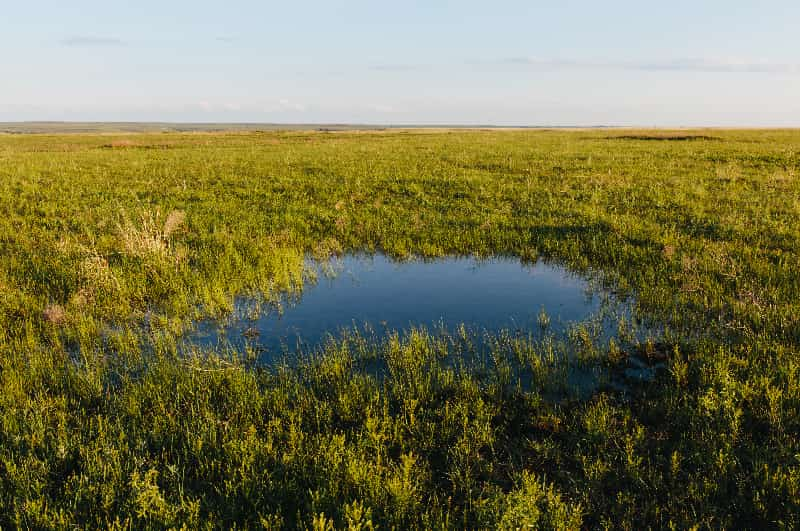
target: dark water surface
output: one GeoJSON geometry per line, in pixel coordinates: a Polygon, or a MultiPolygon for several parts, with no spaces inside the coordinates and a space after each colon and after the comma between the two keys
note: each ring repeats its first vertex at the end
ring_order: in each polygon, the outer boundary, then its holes
{"type": "Polygon", "coordinates": [[[248,315],[255,306],[253,301],[243,298],[237,300],[233,319],[226,322],[202,321],[189,339],[195,344],[213,346],[225,341],[235,346],[249,343],[272,353],[317,347],[330,334],[336,335],[344,329],[370,330],[380,336],[391,330],[405,331],[422,325],[430,330],[445,328],[452,331],[462,323],[475,333],[494,333],[504,330],[531,333],[541,330],[540,315],[543,310],[549,318],[548,332],[562,332],[568,324],[587,319],[597,313],[606,294],[592,289],[586,280],[559,266],[541,262],[531,265],[509,258],[478,259],[465,257],[451,257],[427,261],[396,262],[383,255],[347,255],[321,268],[315,283],[307,283],[298,298],[283,301],[281,311],[268,307],[254,317],[248,315]]]}

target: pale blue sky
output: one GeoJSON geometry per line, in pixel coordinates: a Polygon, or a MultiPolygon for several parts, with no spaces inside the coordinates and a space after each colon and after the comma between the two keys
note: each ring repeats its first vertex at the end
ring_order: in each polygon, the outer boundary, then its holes
{"type": "Polygon", "coordinates": [[[76,120],[426,123],[525,125],[800,125],[800,1],[636,1],[441,1],[414,2],[322,1],[263,2],[239,0],[27,1],[2,0],[0,39],[0,120],[76,120]]]}

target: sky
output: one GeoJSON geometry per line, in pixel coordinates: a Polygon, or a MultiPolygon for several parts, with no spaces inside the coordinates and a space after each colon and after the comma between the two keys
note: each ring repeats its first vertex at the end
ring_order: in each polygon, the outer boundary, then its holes
{"type": "Polygon", "coordinates": [[[800,126],[800,1],[672,0],[668,2],[608,1],[379,1],[119,0],[0,0],[0,120],[432,124],[709,126],[800,126]]]}

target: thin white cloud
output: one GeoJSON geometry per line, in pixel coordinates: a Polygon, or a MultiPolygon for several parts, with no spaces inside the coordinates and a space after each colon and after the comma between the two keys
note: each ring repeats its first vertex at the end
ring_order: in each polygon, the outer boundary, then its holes
{"type": "Polygon", "coordinates": [[[87,36],[72,36],[64,38],[60,42],[61,45],[71,47],[110,47],[123,46],[127,43],[121,39],[109,37],[87,36]]]}
{"type": "Polygon", "coordinates": [[[659,70],[713,72],[760,72],[791,73],[800,72],[800,65],[796,64],[765,61],[752,61],[736,59],[721,60],[707,59],[696,59],[688,58],[671,61],[633,64],[634,67],[644,70],[659,70]]]}
{"type": "Polygon", "coordinates": [[[414,64],[378,64],[369,66],[368,69],[373,71],[390,72],[403,72],[418,71],[426,69],[426,65],[414,64]]]}
{"type": "Polygon", "coordinates": [[[739,72],[762,73],[800,73],[800,64],[765,61],[759,61],[735,59],[683,58],[667,60],[639,61],[600,61],[565,59],[557,59],[530,57],[509,57],[496,62],[497,64],[518,66],[542,69],[595,69],[641,71],[675,71],[698,72],[739,72]]]}

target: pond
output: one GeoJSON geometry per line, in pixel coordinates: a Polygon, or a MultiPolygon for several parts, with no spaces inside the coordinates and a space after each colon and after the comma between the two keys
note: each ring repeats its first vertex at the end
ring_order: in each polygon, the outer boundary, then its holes
{"type": "Polygon", "coordinates": [[[329,336],[336,336],[346,330],[366,331],[379,337],[391,331],[407,331],[413,327],[424,327],[430,330],[454,330],[462,323],[477,336],[506,330],[526,334],[564,332],[569,325],[594,317],[610,297],[588,281],[560,266],[540,261],[534,264],[524,264],[517,259],[498,257],[483,259],[468,257],[450,257],[433,260],[394,261],[386,256],[378,255],[347,255],[322,265],[315,264],[317,281],[306,284],[299,296],[283,299],[280,310],[273,306],[261,312],[254,300],[242,297],[236,300],[234,317],[224,322],[207,321],[199,322],[189,339],[195,345],[213,346],[223,343],[239,346],[247,344],[258,347],[265,363],[281,352],[315,349],[329,336]]]}

